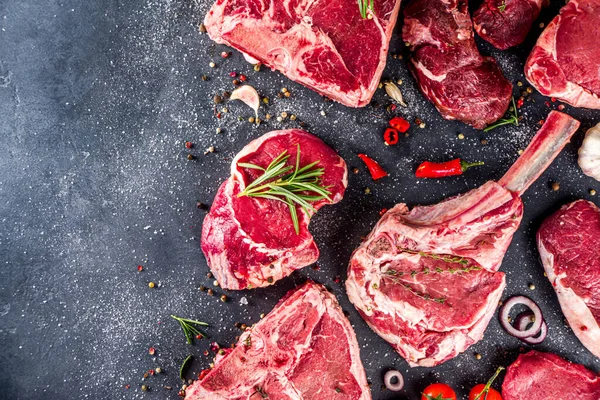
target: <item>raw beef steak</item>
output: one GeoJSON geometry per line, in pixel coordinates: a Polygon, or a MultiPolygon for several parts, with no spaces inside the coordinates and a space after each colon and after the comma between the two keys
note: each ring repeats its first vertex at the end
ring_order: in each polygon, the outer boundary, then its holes
{"type": "Polygon", "coordinates": [[[473,19],[475,30],[482,38],[490,43],[498,49],[504,50],[523,43],[531,28],[533,23],[537,18],[541,10],[544,0],[486,0],[474,14],[473,19]]]}
{"type": "Polygon", "coordinates": [[[482,57],[475,44],[472,24],[468,12],[466,0],[412,0],[404,11],[405,18],[403,30],[403,39],[409,46],[413,53],[409,62],[409,66],[422,92],[435,106],[445,119],[459,120],[480,129],[502,117],[508,108],[512,91],[512,85],[503,75],[494,59],[490,57],[482,57]]]}
{"type": "Polygon", "coordinates": [[[351,258],[346,285],[348,296],[370,327],[393,346],[412,366],[434,366],[454,357],[482,339],[484,331],[493,315],[505,286],[505,275],[498,271],[504,255],[522,218],[523,206],[520,196],[550,164],[577,129],[580,123],[565,114],[553,110],[524,153],[498,183],[491,181],[467,193],[430,206],[416,206],[411,210],[404,204],[398,204],[386,213],[351,258]]]}
{"type": "Polygon", "coordinates": [[[522,400],[534,397],[538,400],[600,400],[600,380],[596,374],[581,365],[569,362],[554,354],[535,351],[531,351],[519,356],[515,362],[509,366],[502,387],[502,396],[504,400],[522,400]]]}
{"type": "Polygon", "coordinates": [[[290,291],[265,318],[242,334],[233,351],[215,361],[215,366],[209,373],[186,390],[186,400],[258,400],[268,398],[274,400],[321,400],[325,399],[362,400],[372,399],[359,353],[359,347],[353,330],[334,296],[321,285],[309,282],[301,287],[290,291]]]}
{"type": "MultiPolygon", "coordinates": [[[[264,168],[285,149],[290,156],[288,163],[293,166],[296,161],[297,145],[300,145],[301,154],[300,167],[305,166],[315,161],[319,161],[317,166],[326,169],[322,178],[322,186],[329,187],[331,202],[336,203],[342,199],[347,183],[347,169],[344,160],[332,149],[316,137],[302,130],[293,129],[270,132],[253,141],[241,150],[232,162],[231,175],[220,187],[203,224],[201,246],[212,271],[222,288],[237,290],[267,286],[318,259],[319,251],[308,229],[310,217],[302,208],[297,207],[299,222],[299,235],[295,232],[289,208],[285,203],[275,200],[237,195],[263,172],[252,169],[239,167],[238,163],[252,163],[264,168]]],[[[317,209],[330,202],[326,199],[311,204],[317,209]]]]}
{"type": "Polygon", "coordinates": [[[398,14],[400,0],[374,0],[374,15],[372,19],[362,19],[356,0],[296,0],[292,1],[276,0],[257,1],[253,0],[217,0],[206,16],[205,23],[209,35],[214,41],[232,46],[251,58],[283,73],[289,78],[347,106],[360,107],[367,105],[378,85],[385,65],[389,42],[398,14]]]}
{"type": "Polygon", "coordinates": [[[544,221],[537,235],[538,248],[547,276],[556,292],[564,314],[574,332],[587,349],[599,358],[600,356],[600,209],[591,202],[583,200],[579,200],[563,206],[560,210],[544,221]]]}
{"type": "Polygon", "coordinates": [[[525,74],[530,83],[543,95],[551,96],[577,107],[600,109],[600,69],[597,64],[600,57],[600,0],[573,0],[561,9],[560,13],[546,28],[539,38],[526,63],[525,74]]]}

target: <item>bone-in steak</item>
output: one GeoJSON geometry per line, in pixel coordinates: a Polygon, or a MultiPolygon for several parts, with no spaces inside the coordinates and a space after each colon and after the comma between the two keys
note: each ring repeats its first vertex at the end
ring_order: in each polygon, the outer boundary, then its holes
{"type": "Polygon", "coordinates": [[[580,123],[565,114],[553,110],[524,153],[498,183],[491,181],[467,193],[430,206],[418,206],[409,211],[405,204],[398,204],[386,213],[351,258],[346,285],[349,298],[372,329],[387,341],[413,366],[434,366],[456,356],[481,339],[498,303],[505,285],[504,274],[497,271],[522,217],[523,207],[520,196],[550,164],[577,129],[580,123]]]}
{"type": "Polygon", "coordinates": [[[293,80],[301,83],[330,98],[352,107],[361,107],[368,104],[379,83],[381,74],[385,65],[389,42],[396,20],[401,0],[374,0],[374,18],[362,20],[356,0],[298,0],[294,1],[274,0],[257,1],[253,0],[217,0],[206,16],[205,23],[208,33],[213,40],[233,47],[261,63],[280,71],[293,80]]]}
{"type": "Polygon", "coordinates": [[[533,23],[537,18],[541,10],[544,0],[486,0],[474,14],[473,19],[474,27],[477,33],[484,39],[499,49],[504,50],[522,43],[525,39],[530,30],[533,23]]]}
{"type": "Polygon", "coordinates": [[[507,400],[522,400],[534,397],[538,400],[600,400],[600,379],[596,374],[581,365],[569,362],[554,354],[535,351],[531,351],[519,356],[515,362],[509,366],[502,387],[502,399],[507,400]]]}
{"type": "Polygon", "coordinates": [[[422,93],[433,103],[445,119],[459,120],[480,129],[502,117],[508,108],[512,91],[512,85],[503,75],[494,59],[490,57],[482,57],[475,44],[472,24],[468,11],[466,0],[412,0],[404,11],[403,39],[410,47],[412,54],[409,65],[422,93]]]}
{"type": "MultiPolygon", "coordinates": [[[[280,201],[270,199],[238,196],[248,184],[263,173],[259,170],[239,167],[238,163],[250,163],[266,168],[270,162],[285,150],[290,156],[288,162],[291,166],[296,164],[297,145],[300,145],[301,154],[300,167],[319,161],[318,167],[325,169],[321,184],[331,192],[330,197],[334,204],[342,199],[347,183],[347,169],[344,160],[332,149],[316,137],[302,130],[292,129],[267,133],[244,147],[232,161],[231,176],[222,184],[204,221],[202,231],[201,246],[212,271],[222,288],[238,290],[266,286],[317,260],[319,251],[308,229],[311,216],[298,206],[299,235],[295,231],[288,205],[280,201]]],[[[326,204],[330,204],[329,200],[321,200],[312,204],[316,210],[326,204]]]]}
{"type": "Polygon", "coordinates": [[[560,210],[544,221],[537,235],[538,248],[547,276],[556,292],[564,314],[575,334],[581,341],[596,357],[600,357],[600,209],[591,202],[583,200],[579,200],[563,206],[560,210]]]}
{"type": "Polygon", "coordinates": [[[281,400],[320,400],[324,399],[363,400],[371,399],[369,388],[359,354],[359,347],[353,330],[334,296],[321,285],[310,282],[289,292],[268,315],[241,336],[233,351],[216,361],[215,367],[202,379],[195,383],[186,390],[186,400],[257,400],[265,398],[281,400]]]}
{"type": "Polygon", "coordinates": [[[598,59],[600,59],[600,42],[597,38],[600,34],[600,0],[573,0],[561,9],[560,13],[546,28],[539,38],[526,63],[525,74],[531,84],[544,95],[551,96],[577,107],[600,109],[600,68],[598,68],[598,59]]]}

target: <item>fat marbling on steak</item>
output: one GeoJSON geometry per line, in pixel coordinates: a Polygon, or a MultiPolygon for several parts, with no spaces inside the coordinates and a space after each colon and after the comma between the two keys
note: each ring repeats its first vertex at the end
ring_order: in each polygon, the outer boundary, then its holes
{"type": "Polygon", "coordinates": [[[546,28],[539,38],[526,63],[525,74],[528,80],[541,94],[553,97],[577,107],[600,109],[600,70],[599,66],[600,52],[600,0],[572,0],[561,9],[560,13],[546,28]]]}
{"type": "Polygon", "coordinates": [[[578,200],[564,206],[554,214],[544,221],[537,234],[537,241],[541,259],[547,276],[557,294],[563,312],[571,328],[586,348],[596,356],[600,358],[600,209],[590,201],[578,200]]]}
{"type": "Polygon", "coordinates": [[[359,348],[354,331],[334,296],[321,285],[310,282],[289,292],[266,317],[243,333],[234,349],[223,357],[218,358],[213,369],[186,390],[186,400],[259,400],[267,398],[275,400],[322,400],[329,399],[352,400],[370,400],[371,396],[364,369],[360,359],[359,348]]]}
{"type": "Polygon", "coordinates": [[[479,35],[498,49],[504,50],[523,43],[533,24],[539,15],[543,4],[546,0],[486,0],[481,5],[479,9],[474,13],[473,18],[474,28],[479,35]]]}
{"type": "Polygon", "coordinates": [[[521,354],[514,363],[509,366],[502,386],[502,399],[507,400],[522,400],[534,397],[538,400],[600,400],[600,380],[598,375],[581,365],[570,362],[554,354],[535,351],[531,351],[525,354],[521,354]]]}
{"type": "Polygon", "coordinates": [[[412,0],[404,11],[403,39],[409,47],[412,53],[409,66],[421,91],[435,106],[445,119],[460,120],[480,130],[502,117],[508,108],[512,93],[512,84],[504,77],[494,58],[481,56],[475,42],[472,24],[468,11],[466,0],[412,0]]]}
{"type": "MultiPolygon", "coordinates": [[[[342,199],[347,183],[347,169],[344,160],[332,149],[315,136],[298,129],[271,131],[246,145],[233,160],[231,166],[231,175],[219,188],[210,211],[205,218],[202,229],[201,246],[212,272],[223,288],[237,290],[267,286],[303,267],[313,263],[318,259],[319,251],[308,229],[311,216],[298,206],[299,234],[295,232],[289,208],[285,203],[275,200],[237,195],[249,184],[263,173],[253,169],[239,167],[238,163],[250,163],[266,168],[270,162],[285,150],[290,156],[288,165],[295,165],[298,144],[301,152],[300,168],[318,160],[317,167],[325,169],[321,184],[331,192],[330,198],[334,204],[342,199]]],[[[311,203],[316,210],[330,202],[325,199],[311,203]]]]}
{"type": "Polygon", "coordinates": [[[396,351],[408,361],[409,365],[431,367],[453,358],[481,339],[501,297],[505,284],[504,274],[498,271],[504,255],[523,216],[523,206],[520,196],[551,163],[578,128],[579,122],[563,113],[552,111],[525,151],[499,182],[490,181],[478,188],[431,206],[416,206],[411,210],[404,204],[397,204],[383,216],[366,239],[351,257],[346,285],[348,296],[370,327],[393,346],[396,351]]]}
{"type": "Polygon", "coordinates": [[[398,14],[400,0],[373,0],[374,14],[373,19],[362,19],[356,0],[217,0],[206,16],[205,23],[209,35],[214,41],[232,46],[251,58],[283,73],[289,78],[347,106],[360,107],[367,105],[378,85],[385,65],[389,42],[398,14]]]}

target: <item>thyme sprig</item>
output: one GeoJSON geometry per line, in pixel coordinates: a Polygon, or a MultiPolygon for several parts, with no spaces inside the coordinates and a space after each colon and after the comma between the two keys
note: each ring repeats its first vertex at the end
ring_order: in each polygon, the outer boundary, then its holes
{"type": "Polygon", "coordinates": [[[298,216],[296,208],[297,204],[307,213],[316,211],[311,203],[324,199],[332,201],[330,197],[331,193],[327,187],[322,186],[321,179],[324,173],[324,168],[315,168],[319,160],[300,168],[300,148],[298,144],[295,166],[286,165],[290,156],[285,150],[278,156],[265,168],[249,163],[238,163],[238,166],[263,171],[261,175],[248,185],[238,196],[258,197],[280,201],[288,205],[296,234],[300,233],[298,216]]]}
{"type": "MultiPolygon", "coordinates": [[[[481,270],[481,267],[475,266],[469,266],[470,262],[467,258],[457,256],[441,255],[419,251],[416,251],[408,249],[402,249],[401,247],[400,251],[418,255],[436,260],[440,260],[449,263],[457,263],[464,266],[466,268],[461,268],[455,269],[451,268],[444,270],[451,273],[462,272],[468,272],[481,270]]],[[[438,272],[444,271],[441,268],[436,268],[435,271],[438,272]]]]}
{"type": "Polygon", "coordinates": [[[514,97],[512,97],[512,111],[507,118],[503,118],[493,124],[486,127],[483,131],[487,132],[500,126],[512,124],[518,127],[519,121],[518,110],[514,101],[514,97]]]}
{"type": "Polygon", "coordinates": [[[172,318],[179,322],[185,335],[188,344],[192,344],[194,338],[199,336],[204,337],[206,336],[195,326],[208,326],[208,324],[204,322],[178,317],[174,315],[171,315],[172,318]]]}
{"type": "Polygon", "coordinates": [[[374,14],[373,1],[373,0],[358,0],[358,4],[360,13],[363,19],[367,19],[368,17],[368,11],[369,11],[374,14]]]}
{"type": "Polygon", "coordinates": [[[503,13],[505,10],[507,6],[506,2],[503,0],[501,5],[497,7],[500,12],[503,13]]]}
{"type": "Polygon", "coordinates": [[[440,304],[446,304],[447,298],[442,296],[440,297],[433,297],[428,294],[420,292],[414,288],[410,285],[404,282],[402,282],[392,274],[387,274],[387,272],[385,277],[389,279],[393,282],[403,287],[416,296],[425,300],[433,301],[440,304]]]}

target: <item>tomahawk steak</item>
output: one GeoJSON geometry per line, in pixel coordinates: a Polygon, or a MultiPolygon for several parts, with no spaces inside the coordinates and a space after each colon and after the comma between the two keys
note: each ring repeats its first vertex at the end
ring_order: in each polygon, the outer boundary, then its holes
{"type": "Polygon", "coordinates": [[[321,285],[310,282],[289,292],[266,317],[243,333],[233,351],[216,360],[214,368],[206,375],[186,390],[186,400],[258,400],[262,399],[283,400],[318,400],[329,399],[352,400],[367,400],[371,399],[364,369],[360,359],[358,344],[353,330],[334,296],[321,285]]]}
{"type": "Polygon", "coordinates": [[[362,18],[356,0],[299,0],[295,1],[275,0],[256,1],[252,0],[217,0],[206,16],[205,25],[209,35],[214,41],[231,46],[258,62],[280,71],[290,78],[334,100],[351,107],[361,107],[368,104],[379,83],[385,65],[389,42],[398,14],[400,0],[372,0],[374,13],[369,15],[373,18],[362,18]]]}
{"type": "Polygon", "coordinates": [[[600,400],[600,381],[599,376],[581,365],[569,362],[554,354],[535,351],[531,351],[519,356],[515,362],[508,367],[502,388],[502,399],[507,400],[524,400],[532,397],[538,400],[600,400]]]}
{"type": "Polygon", "coordinates": [[[560,210],[544,221],[537,234],[538,248],[546,274],[556,292],[564,314],[576,336],[596,357],[600,357],[600,209],[590,201],[579,200],[563,206],[560,210]]]}
{"type": "MultiPolygon", "coordinates": [[[[296,207],[299,221],[299,233],[296,233],[288,205],[278,200],[244,196],[239,196],[246,186],[263,173],[259,170],[241,167],[239,163],[255,164],[263,168],[285,150],[290,157],[287,164],[295,165],[298,144],[300,148],[300,168],[318,160],[317,167],[325,169],[321,182],[332,193],[329,197],[334,204],[341,200],[347,185],[347,169],[344,160],[332,149],[316,137],[302,130],[292,129],[270,132],[251,142],[238,153],[231,165],[231,175],[219,188],[210,211],[205,218],[202,230],[201,246],[212,272],[223,288],[237,290],[267,286],[303,267],[315,262],[318,258],[319,251],[308,229],[311,216],[300,207],[296,207]]],[[[312,203],[315,210],[330,202],[324,199],[312,203]]]]}
{"type": "Polygon", "coordinates": [[[502,117],[508,109],[512,91],[512,85],[503,75],[494,59],[490,57],[482,57],[475,44],[472,23],[468,12],[466,0],[412,0],[404,11],[403,39],[412,52],[409,66],[422,92],[435,106],[445,119],[459,120],[480,129],[502,117]]]}
{"type": "Polygon", "coordinates": [[[523,208],[520,196],[550,164],[577,129],[579,122],[563,113],[552,111],[524,153],[498,183],[491,181],[467,193],[430,206],[417,206],[411,210],[404,204],[398,204],[384,215],[366,239],[351,257],[346,285],[349,298],[372,329],[387,341],[413,366],[434,366],[454,357],[481,339],[498,303],[505,285],[504,273],[498,271],[503,257],[522,218],[523,208]]]}
{"type": "Polygon", "coordinates": [[[476,32],[484,39],[500,50],[504,50],[523,43],[532,26],[533,22],[537,19],[545,0],[485,0],[473,16],[473,21],[476,32]]]}
{"type": "Polygon", "coordinates": [[[525,74],[528,80],[541,94],[553,97],[577,107],[600,109],[600,69],[597,64],[600,56],[600,0],[572,0],[561,9],[560,13],[546,28],[539,38],[526,63],[525,74]]]}

